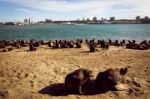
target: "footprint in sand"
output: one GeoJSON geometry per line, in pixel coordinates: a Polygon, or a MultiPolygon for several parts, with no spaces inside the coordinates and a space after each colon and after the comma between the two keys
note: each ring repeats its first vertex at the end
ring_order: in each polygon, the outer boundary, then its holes
{"type": "Polygon", "coordinates": [[[18,79],[21,79],[26,78],[30,75],[29,74],[25,73],[18,73],[17,75],[18,79]]]}
{"type": "Polygon", "coordinates": [[[34,81],[31,80],[30,83],[31,87],[34,87],[34,81]]]}
{"type": "Polygon", "coordinates": [[[26,78],[29,76],[27,73],[23,76],[26,78]]]}

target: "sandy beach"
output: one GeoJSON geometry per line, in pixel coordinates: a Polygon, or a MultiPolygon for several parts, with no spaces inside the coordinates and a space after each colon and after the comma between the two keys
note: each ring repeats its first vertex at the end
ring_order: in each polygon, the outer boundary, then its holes
{"type": "Polygon", "coordinates": [[[90,53],[88,48],[86,45],[82,45],[82,48],[53,49],[46,46],[41,46],[35,51],[28,51],[28,47],[24,47],[19,49],[14,49],[13,51],[5,52],[0,52],[0,99],[148,99],[150,96],[150,50],[137,50],[127,49],[123,47],[117,47],[111,46],[108,50],[104,50],[99,48],[95,53],[90,53]],[[64,80],[67,74],[77,69],[82,68],[86,68],[92,70],[94,77],[91,79],[95,79],[98,72],[103,71],[109,68],[124,67],[127,66],[129,67],[129,71],[125,77],[126,83],[128,89],[123,91],[109,91],[106,93],[102,93],[91,95],[77,95],[73,94],[65,95],[62,93],[64,92],[63,87],[64,80]],[[42,94],[41,91],[45,91],[42,94]]]}

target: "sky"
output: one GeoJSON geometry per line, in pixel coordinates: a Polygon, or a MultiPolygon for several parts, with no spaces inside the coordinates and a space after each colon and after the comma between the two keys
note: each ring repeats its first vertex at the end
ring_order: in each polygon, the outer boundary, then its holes
{"type": "Polygon", "coordinates": [[[105,18],[109,19],[110,17],[114,17],[117,19],[135,19],[136,16],[140,16],[142,17],[149,16],[150,18],[150,0],[0,0],[0,22],[15,21],[22,21],[24,20],[22,19],[29,18],[35,21],[43,20],[47,19],[58,20],[75,20],[79,18],[79,19],[88,18],[92,19],[92,17],[96,16],[98,19],[105,18]]]}

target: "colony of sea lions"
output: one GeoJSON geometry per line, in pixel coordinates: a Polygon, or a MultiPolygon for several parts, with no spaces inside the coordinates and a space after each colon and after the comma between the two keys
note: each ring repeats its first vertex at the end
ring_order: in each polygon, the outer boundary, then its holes
{"type": "MultiPolygon", "coordinates": [[[[0,40],[0,49],[3,49],[4,52],[10,51],[12,51],[7,48],[8,46],[12,48],[12,49],[15,48],[27,47],[27,46],[29,47],[29,51],[36,51],[37,48],[42,45],[47,45],[48,47],[57,49],[60,48],[80,48],[82,47],[82,43],[84,42],[82,39],[72,40],[68,41],[70,40],[52,40],[54,41],[48,40],[50,41],[36,40],[33,39],[29,41],[25,40],[11,40],[13,41],[5,40],[0,40]]],[[[108,41],[104,40],[97,40],[97,41],[94,39],[90,40],[86,39],[85,41],[85,45],[86,43],[89,47],[90,52],[95,52],[96,50],[96,48],[109,49],[110,46],[124,46],[128,49],[145,50],[146,50],[150,49],[150,40],[148,41],[149,40],[144,40],[140,42],[138,42],[134,40],[127,40],[129,41],[123,40],[122,41],[114,40],[114,41],[110,39],[108,41]]]]}
{"type": "Polygon", "coordinates": [[[128,41],[127,45],[126,43],[126,48],[133,49],[145,50],[150,49],[150,41],[145,40],[139,43],[138,43],[134,40],[132,41],[128,41]]]}
{"type": "MultiPolygon", "coordinates": [[[[115,89],[115,85],[116,86],[121,83],[122,79],[123,81],[123,76],[128,72],[128,68],[127,67],[125,68],[110,68],[102,72],[99,72],[97,75],[94,85],[95,86],[99,89],[97,90],[105,91],[105,92],[115,89]]],[[[81,68],[81,69],[76,70],[68,74],[65,79],[65,86],[67,90],[68,93],[72,93],[85,94],[85,92],[83,90],[83,86],[90,87],[88,86],[93,86],[91,77],[93,76],[91,71],[90,70],[81,68]]]]}
{"type": "MultiPolygon", "coordinates": [[[[42,45],[46,45],[51,48],[57,49],[62,48],[81,48],[84,41],[81,39],[77,39],[76,41],[70,40],[72,41],[62,40],[48,41],[46,42],[42,40],[38,40],[38,41],[33,39],[33,40],[28,41],[24,40],[16,40],[12,41],[4,40],[0,40],[0,49],[4,49],[1,51],[6,52],[14,50],[12,49],[14,48],[29,47],[29,51],[36,51],[38,47],[42,45]]],[[[74,92],[80,94],[84,94],[84,86],[91,86],[92,79],[90,78],[93,76],[91,71],[90,70],[81,68],[72,72],[67,75],[66,74],[65,82],[65,86],[69,93],[70,92],[74,92]]],[[[118,85],[121,81],[123,76],[128,72],[128,68],[110,68],[104,71],[101,71],[97,74],[94,85],[97,86],[98,89],[108,91],[114,89],[116,85],[118,85]]],[[[128,41],[124,40],[120,41],[116,40],[114,41],[110,39],[108,41],[104,40],[97,40],[97,41],[94,39],[90,40],[86,39],[85,42],[89,47],[90,52],[95,52],[96,50],[96,48],[109,49],[110,46],[123,46],[129,49],[146,50],[150,49],[150,40],[145,40],[141,42],[138,42],[134,40],[130,40],[128,41]]]]}
{"type": "Polygon", "coordinates": [[[96,51],[96,47],[104,49],[109,49],[110,46],[124,46],[128,49],[144,50],[146,50],[150,49],[150,39],[149,41],[147,40],[142,41],[138,43],[137,44],[135,40],[132,40],[134,41],[128,40],[128,42],[125,40],[120,41],[120,43],[118,40],[112,41],[110,38],[108,41],[104,40],[97,40],[97,41],[96,43],[94,39],[89,41],[88,42],[87,38],[85,42],[88,44],[90,51],[91,52],[95,52],[96,51]]]}
{"type": "Polygon", "coordinates": [[[10,51],[5,47],[10,46],[13,48],[19,48],[28,46],[29,47],[29,51],[36,51],[37,48],[41,45],[47,45],[52,48],[58,48],[56,49],[61,48],[81,48],[81,43],[83,43],[83,40],[82,39],[78,39],[75,41],[60,40],[50,41],[44,42],[46,41],[40,40],[35,40],[33,39],[29,41],[25,40],[27,41],[23,40],[16,40],[12,41],[4,40],[0,40],[0,49],[3,49],[4,51],[5,52],[10,51]]]}

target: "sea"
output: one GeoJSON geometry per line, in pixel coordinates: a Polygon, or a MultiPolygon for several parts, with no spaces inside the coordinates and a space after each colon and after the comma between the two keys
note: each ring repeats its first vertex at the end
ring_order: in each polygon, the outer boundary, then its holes
{"type": "Polygon", "coordinates": [[[15,25],[9,26],[0,26],[0,40],[16,40],[20,39],[27,40],[33,39],[38,40],[46,40],[44,41],[53,40],[68,40],[85,39],[93,39],[93,38],[98,40],[98,39],[102,40],[102,39],[106,40],[110,39],[115,40],[124,40],[122,39],[129,40],[134,40],[132,39],[139,41],[146,40],[150,40],[150,24],[89,24],[83,24],[69,25],[45,24],[38,24],[36,25],[25,25],[19,26],[15,25]]]}

